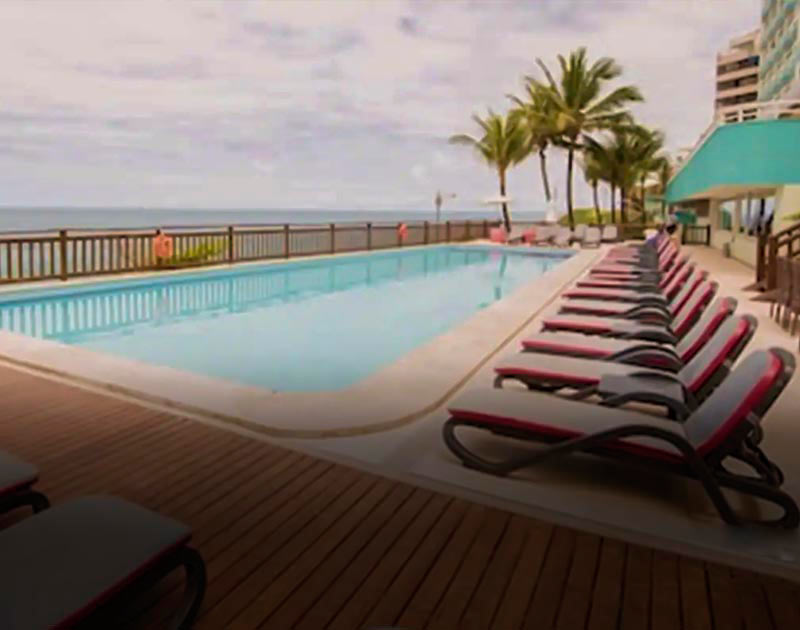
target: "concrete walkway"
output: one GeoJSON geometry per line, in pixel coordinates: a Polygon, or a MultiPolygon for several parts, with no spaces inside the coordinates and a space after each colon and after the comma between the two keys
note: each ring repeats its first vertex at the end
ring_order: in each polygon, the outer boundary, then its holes
{"type": "MultiPolygon", "coordinates": [[[[648,546],[800,580],[800,533],[755,527],[735,528],[723,524],[697,484],[588,457],[570,457],[505,480],[464,469],[441,442],[441,427],[448,415],[443,408],[412,425],[378,434],[351,438],[283,441],[287,445],[469,499],[558,523],[648,546]]],[[[753,271],[739,262],[722,257],[716,250],[703,247],[685,248],[700,267],[706,269],[720,285],[719,295],[738,298],[738,312],[755,314],[760,326],[744,355],[755,349],[777,346],[796,350],[797,342],[768,317],[769,304],[752,301],[753,294],[741,290],[752,281],[753,271]]],[[[786,473],[785,489],[800,501],[800,431],[798,411],[800,404],[800,378],[795,378],[765,418],[764,450],[786,473]]],[[[514,352],[524,334],[539,331],[541,319],[558,309],[556,301],[508,344],[505,350],[514,352]]],[[[464,387],[491,387],[493,373],[490,361],[464,387]]],[[[484,448],[520,449],[526,447],[517,443],[484,438],[484,448]]],[[[751,511],[759,507],[748,505],[743,507],[751,511]]]]}

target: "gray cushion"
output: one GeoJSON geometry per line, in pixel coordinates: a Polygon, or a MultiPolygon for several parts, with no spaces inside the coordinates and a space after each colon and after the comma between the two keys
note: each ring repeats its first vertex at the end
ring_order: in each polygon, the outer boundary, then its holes
{"type": "Polygon", "coordinates": [[[633,340],[619,339],[607,337],[589,336],[580,333],[560,332],[543,332],[526,337],[521,344],[528,350],[575,356],[603,358],[619,352],[651,342],[643,342],[639,340],[633,340]]]}
{"type": "Polygon", "coordinates": [[[523,376],[535,381],[573,384],[577,386],[595,384],[606,374],[625,375],[636,372],[643,372],[645,368],[618,363],[556,355],[549,355],[533,353],[519,353],[505,356],[495,364],[495,370],[498,374],[523,376]]]}
{"type": "Polygon", "coordinates": [[[580,312],[591,313],[606,316],[623,316],[632,310],[641,306],[630,302],[596,299],[570,299],[562,303],[561,312],[580,312]]]}
{"type": "MultiPolygon", "coordinates": [[[[476,421],[485,425],[525,430],[533,436],[551,437],[567,439],[629,425],[643,425],[657,428],[685,437],[682,424],[649,414],[623,409],[600,406],[543,393],[497,389],[473,389],[465,392],[454,399],[448,407],[452,416],[459,419],[476,421]]],[[[670,458],[681,458],[680,452],[669,443],[649,437],[632,437],[617,441],[621,448],[645,455],[670,458]]]]}
{"type": "Polygon", "coordinates": [[[686,422],[684,426],[688,438],[698,451],[704,453],[714,448],[730,434],[767,396],[783,373],[784,366],[779,356],[765,349],[753,353],[744,358],[719,386],[698,408],[686,422]]]}
{"type": "Polygon", "coordinates": [[[4,630],[45,630],[71,620],[82,618],[150,564],[186,542],[191,534],[187,527],[175,521],[123,500],[111,497],[87,497],[43,511],[0,533],[0,556],[3,560],[0,576],[0,627],[4,630]]]}
{"type": "Polygon", "coordinates": [[[556,315],[545,319],[544,322],[547,327],[564,329],[585,330],[592,332],[621,335],[628,334],[634,334],[642,330],[651,329],[665,331],[665,327],[642,324],[635,321],[616,318],[578,315],[556,315]]]}

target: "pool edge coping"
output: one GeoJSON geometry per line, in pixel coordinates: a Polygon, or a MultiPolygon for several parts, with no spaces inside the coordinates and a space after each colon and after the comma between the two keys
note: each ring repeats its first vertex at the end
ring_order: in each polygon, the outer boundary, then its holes
{"type": "MultiPolygon", "coordinates": [[[[574,254],[563,261],[576,269],[561,269],[563,278],[556,277],[555,284],[527,315],[504,334],[474,363],[440,393],[425,397],[429,401],[421,407],[388,420],[324,429],[293,429],[262,423],[244,414],[228,414],[200,405],[158,394],[125,382],[105,380],[98,375],[91,376],[62,368],[52,361],[53,353],[70,354],[70,350],[79,350],[78,354],[88,353],[87,358],[95,357],[99,362],[108,359],[124,367],[154,371],[164,370],[174,375],[193,378],[199,375],[180,370],[165,368],[86,349],[28,337],[20,334],[0,330],[0,359],[7,364],[65,380],[78,386],[85,386],[180,412],[199,416],[276,438],[287,439],[314,439],[358,436],[381,432],[402,427],[430,414],[440,407],[471,379],[489,360],[505,347],[548,307],[569,284],[582,274],[604,252],[605,247],[594,250],[573,250],[574,254]],[[22,358],[9,351],[6,342],[8,338],[14,339],[17,353],[22,348],[22,358]]],[[[395,361],[358,384],[332,392],[313,392],[319,396],[344,396],[358,392],[360,383],[365,383],[368,389],[371,380],[386,380],[384,373],[418,352],[428,352],[447,335],[457,334],[480,315],[480,311],[446,333],[438,336],[395,361]]],[[[271,394],[268,389],[242,385],[200,375],[195,381],[205,381],[245,393],[252,391],[263,396],[271,394]]],[[[308,397],[310,393],[296,392],[284,392],[272,395],[299,401],[300,397],[308,397]]],[[[528,282],[517,289],[530,288],[535,282],[528,282]]],[[[557,274],[558,267],[547,274],[557,274]]],[[[496,305],[513,298],[513,294],[496,305]]]]}

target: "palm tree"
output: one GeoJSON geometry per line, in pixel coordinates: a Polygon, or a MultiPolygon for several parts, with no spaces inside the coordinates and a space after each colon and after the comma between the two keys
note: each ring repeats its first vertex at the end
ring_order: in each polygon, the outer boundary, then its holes
{"type": "MultiPolygon", "coordinates": [[[[450,138],[450,142],[456,144],[462,144],[473,147],[498,174],[501,198],[506,196],[506,177],[508,169],[523,160],[529,153],[528,133],[519,116],[497,114],[490,109],[485,119],[477,115],[472,117],[484,134],[479,138],[464,134],[455,135],[450,138]]],[[[506,230],[510,231],[511,223],[507,203],[503,200],[502,205],[503,220],[506,230]]]]}
{"type": "MultiPolygon", "coordinates": [[[[627,223],[628,218],[627,214],[628,206],[637,183],[641,183],[647,175],[657,168],[658,153],[663,145],[664,140],[662,132],[653,131],[639,125],[630,125],[617,128],[613,133],[605,149],[610,155],[614,170],[614,181],[620,193],[620,219],[622,223],[627,223]]],[[[642,205],[642,215],[644,223],[644,205],[642,205]]]]}
{"type": "Polygon", "coordinates": [[[599,182],[603,176],[603,166],[600,161],[595,158],[591,153],[585,151],[582,161],[583,171],[585,181],[589,184],[593,192],[593,202],[596,216],[596,220],[599,226],[603,223],[601,210],[599,206],[598,193],[599,182]]]}
{"type": "Polygon", "coordinates": [[[634,143],[638,153],[635,157],[636,162],[635,167],[639,174],[641,201],[641,222],[646,224],[646,180],[652,174],[658,172],[666,158],[662,152],[664,143],[664,136],[662,132],[649,130],[640,126],[640,142],[634,143]]]}
{"type": "Polygon", "coordinates": [[[662,218],[666,218],[667,214],[666,199],[666,192],[668,184],[673,174],[673,165],[670,159],[665,155],[660,158],[660,162],[657,167],[656,172],[658,180],[657,184],[659,193],[661,197],[661,210],[662,218]]]}
{"type": "Polygon", "coordinates": [[[610,81],[620,76],[623,70],[612,58],[602,57],[590,65],[585,48],[581,47],[571,53],[568,59],[561,55],[557,56],[561,71],[560,83],[556,81],[546,65],[538,58],[537,63],[545,75],[548,83],[542,83],[531,77],[526,80],[536,89],[542,90],[553,109],[557,131],[560,137],[560,143],[568,150],[567,169],[567,207],[570,226],[574,228],[573,201],[573,175],[575,152],[582,149],[580,141],[585,134],[603,130],[613,129],[630,122],[630,114],[625,108],[630,103],[643,100],[639,90],[633,86],[618,87],[606,95],[601,94],[604,86],[610,81]]]}
{"type": "Polygon", "coordinates": [[[597,193],[595,186],[601,181],[606,183],[610,189],[610,219],[612,223],[616,223],[616,201],[615,196],[617,184],[617,175],[618,167],[616,163],[614,154],[609,144],[600,142],[587,135],[583,151],[584,166],[590,166],[587,181],[595,188],[594,193],[596,199],[597,193]]]}
{"type": "Polygon", "coordinates": [[[527,82],[524,88],[527,96],[527,100],[511,95],[507,96],[516,106],[509,114],[520,118],[528,134],[529,152],[538,154],[539,158],[540,170],[546,201],[549,205],[552,199],[546,164],[546,151],[556,136],[555,118],[549,99],[544,91],[527,82]]]}

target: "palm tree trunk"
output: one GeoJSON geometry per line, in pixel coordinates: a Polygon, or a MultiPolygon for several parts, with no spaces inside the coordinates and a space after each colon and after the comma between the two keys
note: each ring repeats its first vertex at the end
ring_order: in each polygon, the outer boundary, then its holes
{"type": "Polygon", "coordinates": [[[626,208],[626,190],[624,186],[619,186],[620,194],[620,219],[621,223],[625,224],[627,223],[626,208]]]}
{"type": "Polygon", "coordinates": [[[598,193],[598,183],[596,180],[592,182],[594,206],[598,225],[602,225],[603,221],[601,211],[599,206],[598,193]]]}
{"type": "Polygon", "coordinates": [[[568,152],[567,175],[566,190],[568,218],[570,229],[574,230],[575,224],[573,210],[573,199],[572,190],[574,161],[574,143],[570,141],[568,152]]]}
{"type": "MultiPolygon", "coordinates": [[[[507,203],[503,200],[502,205],[502,210],[503,220],[506,231],[510,233],[511,229],[511,221],[507,203]]],[[[500,193],[501,197],[506,197],[506,174],[504,170],[498,170],[500,185],[500,193]]]]}
{"type": "Polygon", "coordinates": [[[551,202],[551,193],[549,184],[549,180],[546,167],[546,157],[544,148],[540,148],[539,151],[540,165],[542,182],[543,182],[544,191],[547,203],[551,202]]]}
{"type": "Polygon", "coordinates": [[[666,202],[664,198],[662,198],[661,203],[661,211],[662,219],[666,219],[667,214],[666,211],[666,202]]]}
{"type": "Polygon", "coordinates": [[[613,182],[610,186],[611,191],[611,197],[610,202],[611,208],[611,222],[616,224],[616,186],[613,182]]]}
{"type": "Polygon", "coordinates": [[[646,198],[645,185],[645,178],[643,175],[640,179],[641,191],[641,208],[642,212],[641,217],[641,222],[643,225],[646,224],[646,201],[645,196],[646,198]]]}

